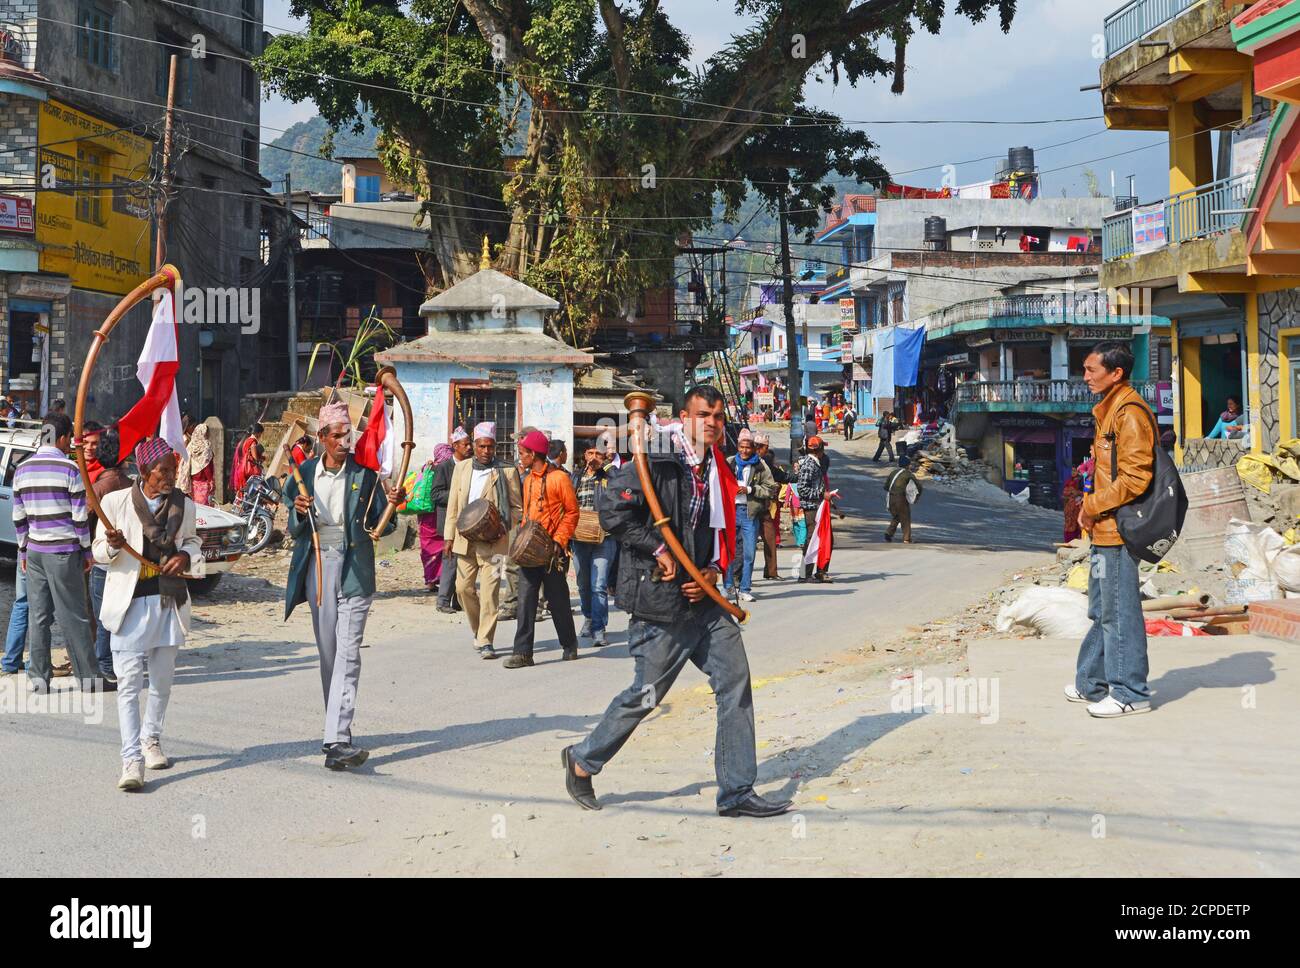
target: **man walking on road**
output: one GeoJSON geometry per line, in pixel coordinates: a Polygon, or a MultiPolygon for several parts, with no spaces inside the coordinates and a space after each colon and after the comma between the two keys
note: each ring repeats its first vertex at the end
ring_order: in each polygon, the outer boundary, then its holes
{"type": "Polygon", "coordinates": [[[899,424],[892,412],[885,412],[877,423],[877,433],[879,442],[877,450],[873,458],[876,463],[880,461],[882,452],[887,452],[892,463],[896,458],[892,443],[892,434],[897,431],[899,424]]]}
{"type": "Polygon", "coordinates": [[[118,705],[123,769],[117,788],[126,792],[144,787],[144,769],[163,770],[172,764],[161,748],[164,719],[169,702],[178,650],[186,640],[192,616],[185,573],[203,574],[201,542],[195,528],[195,504],[177,487],[177,456],[164,438],[156,437],[140,443],[134,451],[140,479],[133,485],[105,493],[102,507],[115,529],[100,528],[93,543],[94,558],[105,570],[101,624],[110,636],[112,660],[118,679],[118,705]],[[148,671],[148,694],[143,722],[140,713],[140,698],[148,671]],[[147,561],[147,565],[121,550],[129,546],[147,561]]]}
{"type": "Polygon", "coordinates": [[[19,551],[19,566],[25,574],[29,616],[28,644],[30,652],[29,677],[36,690],[47,692],[53,672],[50,651],[52,626],[56,618],[67,642],[74,673],[84,691],[105,686],[94,655],[86,577],[93,564],[90,531],[84,485],[78,467],[69,457],[73,432],[72,420],[64,414],[49,413],[42,424],[42,445],[17,468],[13,481],[13,518],[19,551]]]}
{"type": "Polygon", "coordinates": [[[754,435],[754,442],[756,450],[772,477],[775,484],[774,499],[764,505],[761,523],[761,533],[764,557],[764,579],[769,580],[781,580],[777,549],[779,504],[776,499],[780,492],[780,486],[790,483],[790,477],[785,468],[776,463],[775,457],[771,452],[770,436],[761,432],[754,435]]]}
{"type": "MultiPolygon", "coordinates": [[[[591,638],[595,647],[607,645],[606,633],[609,612],[608,589],[610,565],[618,549],[616,539],[600,530],[601,541],[582,540],[582,536],[575,533],[572,548],[584,624],[578,638],[591,638]]],[[[612,468],[607,465],[607,457],[603,450],[603,442],[599,440],[584,452],[584,467],[573,472],[572,479],[580,517],[596,515],[596,495],[607,487],[612,468]]]]}
{"type": "Polygon", "coordinates": [[[495,660],[494,638],[498,620],[500,586],[504,582],[510,531],[522,521],[522,499],[520,479],[515,465],[499,460],[496,455],[496,423],[484,422],[475,426],[473,433],[473,458],[459,463],[453,471],[447,508],[444,555],[457,557],[456,592],[470,625],[480,657],[495,660]],[[495,542],[471,541],[458,531],[458,518],[467,505],[480,498],[486,500],[496,508],[508,533],[495,542]]]}
{"type": "Polygon", "coordinates": [[[735,505],[737,540],[736,554],[731,563],[726,576],[726,585],[743,602],[755,601],[752,591],[752,577],[758,534],[769,503],[775,496],[776,486],[765,464],[755,450],[753,433],[746,427],[738,434],[738,453],[731,461],[732,469],[737,482],[735,505]]]}
{"type": "Polygon", "coordinates": [[[504,668],[513,669],[532,666],[539,593],[544,592],[562,649],[562,660],[575,660],[578,656],[578,644],[573,622],[567,579],[568,547],[577,525],[578,507],[573,485],[567,473],[556,467],[548,459],[549,442],[543,432],[534,430],[520,441],[520,463],[527,473],[522,489],[523,521],[536,521],[550,537],[554,545],[551,562],[541,566],[520,565],[517,626],[513,654],[503,662],[504,668]]]}
{"type": "Polygon", "coordinates": [[[892,472],[885,485],[887,496],[887,509],[892,517],[884,536],[884,541],[891,542],[896,531],[901,524],[904,543],[912,543],[911,514],[912,504],[921,497],[922,489],[920,483],[913,474],[910,468],[910,458],[901,455],[898,459],[898,468],[892,472]]]}
{"type": "MultiPolygon", "coordinates": [[[[336,771],[362,765],[369,752],[352,744],[352,728],[359,685],[362,637],[375,594],[375,544],[368,533],[377,526],[386,502],[373,492],[381,486],[377,472],[358,463],[349,451],[352,426],[347,404],[336,403],[323,406],[318,413],[319,454],[299,467],[306,489],[300,492],[296,478],[290,478],[283,495],[290,506],[288,527],[295,540],[286,590],[285,620],[304,600],[309,603],[318,652],[325,709],[323,751],[325,767],[336,771]],[[314,515],[320,548],[319,563],[313,553],[309,512],[314,515]],[[324,589],[318,605],[316,592],[318,579],[324,589]]],[[[404,494],[401,488],[384,487],[388,499],[400,504],[404,494]]],[[[385,533],[396,529],[394,519],[385,533]]]]}
{"type": "MultiPolygon", "coordinates": [[[[818,536],[818,516],[822,503],[827,500],[828,486],[827,468],[829,461],[825,454],[825,444],[820,436],[812,436],[805,444],[806,453],[797,467],[797,491],[807,530],[804,546],[804,562],[800,583],[812,580],[823,583],[832,581],[826,569],[809,560],[808,547],[818,536]]],[[[824,560],[829,560],[829,547],[821,553],[824,560]]],[[[828,519],[832,509],[828,505],[824,512],[828,519]]]]}
{"type": "Polygon", "coordinates": [[[851,404],[845,409],[843,417],[844,437],[846,441],[852,441],[854,429],[857,417],[856,409],[851,404]]]}
{"type": "MultiPolygon", "coordinates": [[[[600,810],[591,780],[625,744],[639,723],[661,702],[688,660],[705,672],[717,700],[717,723],[714,756],[718,785],[717,810],[723,816],[773,817],[790,809],[791,801],[769,802],[752,789],[757,777],[754,717],[749,667],[739,627],[670,554],[652,516],[634,464],[622,467],[598,499],[602,524],[621,542],[623,559],[619,574],[618,601],[631,615],[628,646],[636,664],[632,685],[613,700],[602,719],[584,741],[562,751],[567,793],[585,809],[600,810]]],[[[651,482],[676,535],[707,582],[716,584],[729,543],[734,549],[734,534],[726,534],[725,509],[716,504],[729,479],[719,447],[726,426],[723,396],[713,386],[701,385],[688,390],[681,413],[682,427],[671,448],[653,448],[649,461],[651,482]]]]}
{"type": "Polygon", "coordinates": [[[1094,621],[1079,650],[1075,683],[1064,688],[1068,701],[1089,703],[1087,712],[1100,719],[1150,712],[1147,641],[1141,602],[1138,562],[1126,549],[1114,513],[1145,494],[1154,477],[1155,418],[1140,394],[1128,382],[1135,359],[1126,343],[1102,342],[1084,360],[1084,378],[1090,390],[1102,398],[1093,410],[1096,432],[1093,445],[1094,489],[1083,498],[1079,526],[1090,534],[1092,546],[1089,581],[1089,617],[1094,621]]]}

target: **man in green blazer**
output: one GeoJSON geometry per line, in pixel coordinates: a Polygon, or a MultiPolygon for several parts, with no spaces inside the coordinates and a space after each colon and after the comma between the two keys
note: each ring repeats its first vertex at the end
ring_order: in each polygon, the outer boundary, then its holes
{"type": "MultiPolygon", "coordinates": [[[[343,770],[363,764],[369,752],[352,745],[351,729],[360,674],[360,646],[375,592],[374,542],[367,532],[376,527],[388,500],[402,502],[402,488],[381,487],[376,472],[357,463],[349,452],[352,425],[345,403],[322,406],[318,418],[319,455],[300,465],[305,494],[291,476],[284,491],[289,508],[288,528],[295,541],[286,591],[286,620],[298,604],[308,601],[321,664],[320,669],[325,705],[324,746],[326,768],[343,770]],[[315,517],[321,550],[320,563],[323,593],[318,607],[316,598],[317,578],[309,509],[315,517]]],[[[395,518],[384,533],[396,529],[395,518]]]]}

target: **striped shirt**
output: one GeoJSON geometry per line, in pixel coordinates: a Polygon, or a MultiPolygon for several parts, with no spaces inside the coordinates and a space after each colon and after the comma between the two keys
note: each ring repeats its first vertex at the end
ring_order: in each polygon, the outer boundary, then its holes
{"type": "Polygon", "coordinates": [[[55,446],[42,446],[17,468],[13,481],[13,518],[20,554],[25,559],[28,550],[54,554],[80,552],[89,556],[91,540],[84,485],[77,465],[55,446]]]}

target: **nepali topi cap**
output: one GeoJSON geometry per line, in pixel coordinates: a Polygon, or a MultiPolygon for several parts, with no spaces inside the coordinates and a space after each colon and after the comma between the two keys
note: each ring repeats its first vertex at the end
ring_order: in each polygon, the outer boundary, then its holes
{"type": "Polygon", "coordinates": [[[468,439],[468,435],[463,426],[457,426],[451,435],[449,442],[453,444],[461,440],[468,439]]]}
{"type": "Polygon", "coordinates": [[[347,405],[341,401],[322,406],[318,412],[317,418],[319,426],[323,428],[339,423],[351,427],[351,418],[347,405]]]}
{"type": "Polygon", "coordinates": [[[474,439],[487,439],[496,440],[496,426],[495,422],[489,421],[485,421],[478,424],[474,427],[473,434],[474,439]]]}
{"type": "Polygon", "coordinates": [[[163,459],[173,453],[171,445],[160,436],[140,442],[136,447],[134,453],[136,463],[142,474],[163,459]]]}

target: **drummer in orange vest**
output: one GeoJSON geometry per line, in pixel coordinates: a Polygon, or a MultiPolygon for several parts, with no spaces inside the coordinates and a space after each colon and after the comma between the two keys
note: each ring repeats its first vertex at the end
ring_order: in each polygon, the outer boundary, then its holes
{"type": "Polygon", "coordinates": [[[520,565],[519,574],[517,630],[512,654],[502,665],[510,669],[532,666],[537,604],[540,592],[544,591],[560,642],[563,660],[577,659],[578,644],[571,608],[567,578],[568,548],[577,526],[578,508],[575,490],[568,474],[551,466],[547,458],[550,443],[542,431],[534,430],[519,441],[520,466],[526,475],[523,484],[523,512],[525,521],[537,521],[550,537],[555,546],[552,564],[533,567],[520,565]]]}

